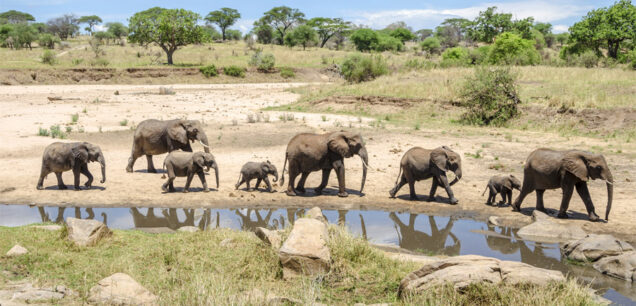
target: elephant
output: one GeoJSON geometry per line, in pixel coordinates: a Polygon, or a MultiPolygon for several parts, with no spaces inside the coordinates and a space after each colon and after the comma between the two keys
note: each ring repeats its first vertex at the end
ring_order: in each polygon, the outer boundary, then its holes
{"type": "Polygon", "coordinates": [[[508,202],[508,205],[511,205],[512,197],[512,190],[515,189],[520,190],[521,186],[521,182],[513,175],[509,175],[505,176],[492,176],[488,182],[486,187],[482,193],[482,197],[485,194],[486,190],[489,190],[489,194],[488,199],[486,205],[491,205],[495,203],[496,196],[499,192],[502,198],[502,204],[508,202]]]}
{"type": "MultiPolygon", "coordinates": [[[[162,185],[162,190],[167,191],[174,192],[174,187],[173,182],[176,177],[187,177],[187,179],[183,192],[188,192],[192,180],[194,175],[197,174],[202,183],[204,193],[209,191],[205,177],[204,171],[208,172],[211,167],[215,170],[216,184],[217,190],[219,186],[219,179],[218,166],[213,155],[209,153],[201,152],[194,152],[196,153],[175,151],[168,154],[164,161],[163,166],[167,171],[168,175],[168,180],[162,185]]],[[[161,177],[165,179],[165,175],[161,177]]]]}
{"type": "Polygon", "coordinates": [[[287,162],[289,159],[289,178],[288,187],[286,193],[289,196],[295,196],[296,192],[303,193],[305,192],[304,184],[310,172],[322,170],[322,183],[313,191],[317,194],[320,195],[327,184],[331,170],[335,168],[337,176],[339,187],[338,197],[347,197],[348,193],[345,190],[345,177],[344,158],[348,158],[356,154],[360,156],[363,166],[362,180],[360,189],[361,197],[367,175],[368,157],[367,151],[361,135],[355,133],[343,131],[322,134],[302,133],[295,136],[291,139],[287,147],[286,152],[281,185],[284,184],[284,175],[287,162]],[[295,179],[301,173],[301,177],[295,189],[293,186],[295,179]]]}
{"type": "Polygon", "coordinates": [[[525,197],[532,191],[536,191],[536,209],[545,213],[543,194],[546,189],[562,188],[563,196],[557,218],[568,218],[567,211],[574,187],[586,206],[589,221],[598,221],[599,217],[595,212],[594,206],[588,190],[587,183],[588,179],[600,179],[606,182],[608,200],[605,212],[605,218],[607,222],[611,208],[613,195],[613,177],[603,155],[577,150],[560,151],[544,148],[540,148],[530,153],[524,167],[524,176],[521,191],[512,206],[514,211],[520,211],[521,205],[525,197]]]}
{"type": "Polygon", "coordinates": [[[183,120],[179,119],[163,121],[161,120],[149,119],[141,122],[135,130],[131,155],[129,159],[126,171],[133,172],[133,166],[137,158],[146,155],[148,166],[148,172],[157,173],[152,160],[152,155],[165,154],[180,149],[187,152],[193,152],[190,142],[198,141],[203,146],[206,153],[209,153],[209,146],[208,139],[199,121],[195,120],[183,120]]]}
{"type": "Polygon", "coordinates": [[[276,167],[268,160],[265,162],[249,162],[243,165],[240,172],[239,178],[235,186],[235,189],[238,189],[241,184],[246,183],[247,188],[248,192],[250,189],[250,181],[253,179],[257,179],[255,189],[256,191],[263,180],[267,186],[269,192],[272,192],[272,187],[268,179],[268,175],[273,175],[274,177],[273,181],[276,182],[278,181],[278,173],[276,167]]]}
{"type": "Polygon", "coordinates": [[[461,156],[446,146],[441,146],[432,150],[419,147],[414,147],[408,150],[401,159],[399,172],[395,187],[388,192],[393,199],[402,186],[408,183],[410,190],[410,200],[418,200],[414,186],[416,181],[433,178],[432,186],[427,200],[431,201],[435,200],[435,193],[439,185],[443,186],[448,194],[450,203],[455,204],[459,203],[450,187],[460,180],[462,176],[461,156]],[[446,171],[452,171],[456,177],[450,184],[446,176],[446,171]]]}
{"type": "Polygon", "coordinates": [[[240,217],[240,224],[241,230],[245,230],[254,231],[260,227],[270,229],[278,229],[278,220],[274,219],[273,225],[270,225],[270,220],[275,209],[270,209],[266,210],[267,214],[263,217],[260,211],[256,209],[247,209],[245,214],[242,213],[240,209],[236,209],[235,214],[240,217]],[[254,213],[256,220],[251,220],[252,213],[254,213]]]}
{"type": "Polygon", "coordinates": [[[161,209],[161,216],[155,215],[154,208],[148,208],[145,216],[140,212],[138,208],[131,208],[130,211],[132,215],[135,228],[157,228],[166,227],[175,230],[185,226],[197,226],[202,230],[206,230],[211,223],[211,209],[183,209],[184,220],[180,222],[179,217],[178,210],[174,208],[165,209],[161,209]],[[196,219],[199,219],[198,224],[196,223],[196,219]],[[198,217],[197,213],[201,213],[198,217]]]}
{"type": "Polygon", "coordinates": [[[451,232],[455,221],[455,217],[451,217],[444,228],[440,228],[436,223],[435,217],[428,216],[431,233],[430,235],[422,231],[416,230],[415,226],[415,222],[418,215],[410,213],[409,217],[409,221],[408,225],[401,221],[399,217],[392,211],[388,217],[395,223],[398,236],[398,245],[402,248],[410,250],[424,250],[431,251],[436,253],[454,256],[459,254],[461,247],[461,241],[451,232]],[[453,240],[452,245],[446,246],[446,242],[449,237],[453,240]]]}
{"type": "Polygon", "coordinates": [[[43,154],[41,172],[37,187],[38,191],[43,189],[43,182],[49,173],[54,172],[57,178],[58,185],[59,189],[68,189],[62,179],[62,172],[72,170],[74,177],[74,190],[80,190],[80,173],[85,175],[88,179],[84,186],[89,189],[92,185],[93,177],[88,168],[87,163],[92,162],[99,162],[101,167],[102,178],[99,183],[104,183],[106,179],[105,159],[100,147],[86,142],[78,142],[68,143],[56,142],[47,146],[43,154]]]}

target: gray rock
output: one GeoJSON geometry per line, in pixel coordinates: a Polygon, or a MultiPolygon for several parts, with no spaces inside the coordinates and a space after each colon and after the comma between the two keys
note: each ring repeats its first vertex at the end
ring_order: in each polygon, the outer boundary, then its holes
{"type": "Polygon", "coordinates": [[[629,251],[634,251],[634,249],[629,243],[617,239],[610,235],[599,235],[591,234],[582,239],[570,241],[561,247],[562,252],[567,258],[580,261],[588,261],[593,262],[605,257],[612,256],[616,256],[629,251]]]}
{"type": "Polygon", "coordinates": [[[97,285],[90,289],[88,300],[89,302],[97,304],[120,305],[157,305],[157,297],[147,290],[128,275],[123,273],[116,273],[99,281],[97,285]]]}
{"type": "Polygon", "coordinates": [[[636,281],[636,251],[631,251],[615,256],[610,256],[602,258],[595,262],[593,266],[596,270],[604,274],[614,277],[622,279],[633,282],[636,281]]]}
{"type": "Polygon", "coordinates": [[[187,232],[192,233],[201,231],[202,230],[198,227],[194,226],[182,226],[176,231],[181,232],[187,232]]]}
{"type": "Polygon", "coordinates": [[[572,224],[564,225],[551,220],[548,216],[535,210],[533,214],[535,221],[531,224],[525,226],[519,229],[517,233],[522,239],[550,243],[564,242],[576,239],[582,239],[588,235],[579,226],[572,224]]]}
{"type": "Polygon", "coordinates": [[[0,305],[16,305],[40,303],[53,302],[59,303],[61,299],[68,295],[72,294],[74,293],[63,286],[56,286],[65,289],[63,290],[57,290],[57,288],[40,288],[34,287],[30,282],[24,281],[18,282],[11,282],[3,287],[0,291],[0,305]]]}
{"type": "Polygon", "coordinates": [[[490,216],[487,222],[495,226],[501,226],[515,228],[519,228],[532,223],[532,218],[521,214],[514,214],[516,215],[494,216],[490,216]]]}
{"type": "Polygon", "coordinates": [[[312,207],[305,215],[305,217],[318,220],[322,222],[327,223],[327,220],[319,207],[312,207]]]}
{"type": "Polygon", "coordinates": [[[60,225],[44,225],[40,226],[33,226],[33,228],[50,231],[57,231],[62,230],[63,227],[60,225]]]}
{"type": "Polygon", "coordinates": [[[401,298],[406,294],[417,293],[432,287],[448,283],[453,284],[456,289],[461,289],[473,283],[484,282],[494,284],[504,283],[513,285],[523,283],[528,283],[538,285],[546,285],[554,281],[564,281],[565,279],[562,273],[558,271],[548,270],[534,267],[524,263],[508,261],[503,261],[493,258],[485,257],[474,255],[465,255],[444,259],[425,265],[420,269],[409,274],[401,281],[398,293],[401,298]]]}
{"type": "Polygon", "coordinates": [[[327,245],[328,235],[326,223],[314,219],[306,218],[301,218],[296,221],[288,238],[283,244],[279,251],[279,258],[283,268],[283,278],[288,279],[293,278],[301,274],[310,275],[322,274],[328,272],[331,262],[331,254],[327,245]]]}
{"type": "Polygon", "coordinates": [[[18,256],[23,255],[28,253],[28,250],[25,248],[17,244],[11,248],[6,254],[6,256],[10,256],[10,257],[14,256],[18,256]]]}
{"type": "Polygon", "coordinates": [[[260,227],[258,227],[257,229],[256,227],[255,235],[265,243],[271,246],[276,249],[280,248],[282,243],[282,239],[279,232],[260,227]]]}
{"type": "Polygon", "coordinates": [[[92,246],[98,243],[103,238],[110,235],[111,233],[107,226],[102,222],[95,220],[86,220],[69,217],[66,220],[68,235],[68,239],[75,243],[78,246],[83,247],[92,246]]]}

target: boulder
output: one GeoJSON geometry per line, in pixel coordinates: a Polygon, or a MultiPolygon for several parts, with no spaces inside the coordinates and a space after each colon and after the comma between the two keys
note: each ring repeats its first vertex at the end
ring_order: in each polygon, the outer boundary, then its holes
{"type": "Polygon", "coordinates": [[[584,230],[578,226],[573,224],[564,225],[556,222],[546,215],[535,210],[533,213],[534,222],[519,229],[517,233],[522,239],[540,242],[553,243],[564,242],[576,239],[581,239],[587,236],[584,230]]]}
{"type": "Polygon", "coordinates": [[[97,285],[90,289],[88,300],[90,303],[114,305],[157,305],[157,297],[151,293],[128,275],[123,273],[116,273],[99,281],[97,285]]]}
{"type": "Polygon", "coordinates": [[[60,304],[62,299],[66,296],[74,294],[72,291],[62,286],[57,286],[54,288],[42,288],[34,287],[31,282],[23,281],[18,282],[10,282],[2,287],[0,290],[0,305],[11,305],[36,304],[43,303],[60,304]]]}
{"type": "Polygon", "coordinates": [[[504,283],[514,285],[522,283],[528,283],[538,285],[546,285],[553,281],[565,281],[562,272],[537,268],[520,262],[504,261],[493,258],[471,255],[463,255],[440,260],[425,265],[420,269],[409,274],[401,281],[398,293],[401,298],[406,294],[416,293],[432,287],[448,283],[453,284],[456,289],[462,289],[473,283],[484,282],[494,284],[504,283]]]}
{"type": "Polygon", "coordinates": [[[629,243],[617,239],[611,235],[599,235],[591,234],[582,239],[570,241],[561,247],[562,253],[568,258],[573,260],[594,262],[604,257],[612,256],[616,256],[629,251],[634,251],[634,249],[629,243]]]}
{"type": "Polygon", "coordinates": [[[28,250],[25,248],[17,244],[11,248],[6,254],[6,256],[10,256],[10,257],[14,256],[18,256],[23,255],[28,253],[28,250]]]}
{"type": "Polygon", "coordinates": [[[610,256],[602,258],[595,262],[593,266],[596,270],[604,274],[629,281],[634,282],[636,281],[636,251],[631,251],[615,256],[610,256]]]}
{"type": "Polygon", "coordinates": [[[281,247],[282,240],[278,231],[275,231],[260,227],[258,227],[257,229],[256,227],[255,235],[265,243],[268,245],[272,246],[273,248],[278,249],[281,247]]]}
{"type": "Polygon", "coordinates": [[[488,223],[495,226],[501,226],[506,227],[519,228],[528,224],[532,223],[532,218],[521,214],[513,214],[515,215],[495,216],[490,216],[488,219],[488,223]]]}
{"type": "Polygon", "coordinates": [[[99,240],[111,234],[111,232],[105,224],[96,220],[86,220],[69,217],[66,220],[68,235],[69,240],[73,241],[76,245],[81,247],[92,246],[98,243],[99,240]]]}
{"type": "Polygon", "coordinates": [[[198,227],[194,226],[182,226],[176,231],[183,232],[187,232],[192,233],[201,231],[202,230],[198,227]]]}
{"type": "Polygon", "coordinates": [[[328,236],[327,225],[323,222],[309,218],[301,218],[296,221],[288,238],[279,250],[279,258],[283,268],[283,277],[286,279],[294,278],[300,274],[311,275],[321,274],[328,272],[331,262],[331,256],[330,251],[327,245],[328,236]]]}
{"type": "Polygon", "coordinates": [[[305,215],[305,217],[318,220],[322,222],[327,223],[327,220],[319,207],[312,207],[305,215]]]}

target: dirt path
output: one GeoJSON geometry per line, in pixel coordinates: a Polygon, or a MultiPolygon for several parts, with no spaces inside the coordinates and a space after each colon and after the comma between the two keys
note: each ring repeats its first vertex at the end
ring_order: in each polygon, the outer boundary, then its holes
{"type": "MultiPolygon", "coordinates": [[[[369,120],[355,117],[299,113],[291,114],[268,112],[258,115],[263,107],[290,103],[298,97],[284,89],[302,84],[234,84],[229,85],[173,85],[175,95],[159,95],[159,86],[94,85],[68,86],[0,86],[0,136],[4,144],[0,150],[0,203],[20,204],[98,206],[247,207],[308,207],[317,205],[330,209],[382,209],[446,215],[450,214],[484,219],[488,216],[515,214],[508,208],[487,207],[481,194],[489,177],[496,174],[513,173],[522,178],[523,161],[532,150],[539,147],[592,149],[608,147],[604,140],[572,137],[568,139],[549,134],[519,131],[463,129],[445,127],[417,131],[393,128],[371,128],[369,120]],[[330,180],[328,195],[315,197],[310,189],[305,197],[287,197],[279,186],[277,193],[234,191],[239,168],[246,162],[269,159],[282,171],[285,147],[290,138],[298,132],[336,130],[344,128],[358,130],[365,136],[373,170],[369,172],[364,197],[358,196],[361,174],[361,163],[357,158],[346,160],[347,184],[352,194],[347,198],[335,197],[337,181],[333,174],[330,180]],[[220,186],[219,191],[163,194],[160,187],[163,182],[160,174],[145,173],[146,161],[140,158],[135,165],[136,173],[126,173],[125,169],[132,142],[132,126],[147,118],[168,119],[179,117],[202,120],[220,168],[220,186]],[[107,182],[85,191],[58,191],[53,174],[45,180],[46,191],[35,190],[44,147],[55,140],[37,135],[39,127],[46,128],[58,123],[65,131],[67,123],[72,131],[66,141],[87,141],[100,145],[107,158],[107,182]],[[453,189],[460,202],[457,206],[446,205],[446,193],[438,189],[438,199],[443,202],[407,201],[408,187],[402,188],[399,199],[388,199],[388,191],[393,185],[397,176],[399,160],[404,152],[414,145],[431,148],[447,144],[463,157],[464,177],[453,189]],[[249,113],[261,122],[247,123],[249,113]],[[78,113],[78,123],[72,124],[71,115],[78,113]],[[48,97],[62,97],[57,101],[49,101],[48,97]]],[[[570,206],[572,219],[562,222],[578,222],[588,231],[621,233],[625,236],[636,233],[634,197],[635,149],[632,143],[623,144],[621,154],[611,150],[605,153],[616,180],[614,204],[609,224],[586,222],[585,208],[579,197],[575,195],[570,206]]],[[[606,200],[605,186],[601,181],[592,181],[589,186],[599,215],[604,215],[606,200]]],[[[556,190],[546,192],[546,207],[557,210],[562,193],[556,190]]],[[[430,180],[415,185],[419,195],[426,195],[430,187],[430,180]]],[[[524,202],[524,213],[530,214],[536,198],[532,194],[524,202]]],[[[311,174],[306,186],[318,186],[320,174],[311,174]]],[[[91,171],[99,178],[99,165],[90,164],[91,171]]],[[[67,185],[72,184],[72,173],[62,175],[67,185]]],[[[165,156],[155,156],[155,164],[160,164],[165,156]]],[[[177,179],[176,186],[182,187],[185,179],[177,179]]],[[[201,187],[196,177],[192,187],[201,187]]]]}

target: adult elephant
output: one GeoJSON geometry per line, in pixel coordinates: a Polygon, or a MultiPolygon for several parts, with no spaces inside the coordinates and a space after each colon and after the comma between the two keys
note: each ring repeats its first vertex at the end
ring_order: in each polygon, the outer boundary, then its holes
{"type": "Polygon", "coordinates": [[[42,159],[41,174],[37,184],[37,190],[43,189],[43,181],[49,173],[54,172],[57,178],[59,189],[68,189],[62,179],[62,172],[72,170],[74,177],[74,190],[80,190],[80,174],[85,175],[88,179],[85,185],[88,188],[92,187],[93,177],[88,168],[87,163],[92,162],[99,162],[101,166],[102,180],[99,182],[104,183],[106,179],[105,171],[105,159],[100,147],[86,142],[79,142],[69,143],[55,142],[46,147],[42,159]]]}
{"type": "Polygon", "coordinates": [[[457,204],[458,200],[454,196],[452,189],[450,187],[460,180],[462,176],[461,157],[445,145],[432,150],[416,147],[409,149],[402,158],[400,164],[400,172],[397,179],[395,187],[388,192],[392,199],[402,186],[408,183],[410,190],[410,200],[417,200],[417,196],[415,192],[414,185],[416,181],[433,178],[428,200],[433,202],[438,185],[444,187],[448,195],[451,204],[457,204]],[[455,175],[455,179],[449,183],[446,175],[446,171],[452,171],[455,175]]]}
{"type": "Polygon", "coordinates": [[[595,211],[587,186],[588,179],[600,179],[606,182],[608,199],[605,214],[605,219],[607,221],[611,208],[613,193],[613,177],[603,155],[577,150],[558,151],[544,148],[533,151],[527,158],[524,169],[524,177],[521,192],[512,205],[513,211],[519,211],[524,198],[532,191],[536,191],[536,209],[545,213],[543,194],[546,189],[562,188],[563,195],[558,216],[560,218],[567,218],[567,211],[574,187],[585,204],[590,221],[597,221],[599,218],[595,211]]]}
{"type": "Polygon", "coordinates": [[[152,155],[162,154],[181,149],[182,151],[192,152],[191,142],[197,141],[204,146],[205,153],[209,153],[209,146],[208,139],[198,120],[184,120],[180,119],[163,121],[161,120],[149,119],[141,122],[135,130],[131,155],[126,170],[128,172],[132,172],[134,164],[137,158],[146,155],[148,166],[148,172],[157,173],[152,160],[152,155]]]}
{"type": "Polygon", "coordinates": [[[367,174],[368,154],[361,135],[351,132],[341,131],[322,134],[302,133],[295,136],[291,139],[287,147],[281,185],[284,184],[284,176],[287,160],[289,160],[289,180],[286,194],[290,196],[296,195],[296,191],[303,193],[305,192],[304,184],[310,172],[322,170],[322,181],[320,185],[314,189],[315,193],[320,195],[327,184],[331,170],[335,169],[337,175],[339,187],[338,196],[343,197],[349,196],[345,189],[345,177],[344,158],[348,158],[356,154],[361,157],[363,164],[363,171],[360,191],[362,194],[367,174]],[[295,189],[293,186],[296,178],[300,173],[301,177],[295,189]]]}

